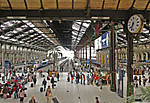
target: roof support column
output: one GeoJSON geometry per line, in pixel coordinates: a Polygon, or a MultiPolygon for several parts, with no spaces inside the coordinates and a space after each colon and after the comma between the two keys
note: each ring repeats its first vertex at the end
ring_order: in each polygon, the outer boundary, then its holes
{"type": "Polygon", "coordinates": [[[115,37],[114,26],[114,22],[112,22],[112,31],[110,37],[111,41],[110,52],[110,66],[111,80],[111,87],[110,87],[113,92],[117,91],[116,90],[116,75],[115,71],[116,73],[115,62],[115,40],[116,42],[115,37]]]}
{"type": "Polygon", "coordinates": [[[83,63],[84,61],[84,42],[83,44],[83,63]]]}
{"type": "Polygon", "coordinates": [[[86,42],[86,67],[87,65],[87,40],[86,42]]]}
{"type": "Polygon", "coordinates": [[[125,23],[124,28],[125,34],[126,32],[127,42],[127,97],[133,95],[134,93],[133,78],[133,67],[132,69],[133,61],[133,34],[129,33],[125,25],[127,25],[127,23],[125,23]]]}
{"type": "Polygon", "coordinates": [[[92,32],[90,32],[90,33],[89,37],[90,35],[89,40],[89,50],[90,48],[89,53],[89,60],[90,70],[91,68],[91,63],[92,65],[91,56],[91,46],[92,36],[92,32]]]}

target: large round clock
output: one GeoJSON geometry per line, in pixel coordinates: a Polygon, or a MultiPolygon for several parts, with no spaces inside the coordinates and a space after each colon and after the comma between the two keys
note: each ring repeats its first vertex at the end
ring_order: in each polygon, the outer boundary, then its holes
{"type": "Polygon", "coordinates": [[[136,15],[133,15],[129,18],[127,26],[129,32],[132,33],[139,33],[143,27],[143,23],[142,16],[138,14],[134,14],[136,15]]]}

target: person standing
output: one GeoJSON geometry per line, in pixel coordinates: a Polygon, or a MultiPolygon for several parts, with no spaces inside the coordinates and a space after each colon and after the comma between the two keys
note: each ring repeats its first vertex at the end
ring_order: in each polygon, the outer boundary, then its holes
{"type": "Polygon", "coordinates": [[[87,85],[89,85],[90,79],[89,78],[89,74],[87,74],[87,85]]]}
{"type": "Polygon", "coordinates": [[[145,76],[143,76],[143,86],[145,87],[147,79],[146,80],[145,76]]]}
{"type": "Polygon", "coordinates": [[[80,74],[81,84],[82,84],[83,77],[82,73],[80,74]]]}
{"type": "Polygon", "coordinates": [[[54,79],[53,75],[51,79],[52,87],[54,90],[54,79]]]}
{"type": "Polygon", "coordinates": [[[47,81],[45,79],[45,77],[42,83],[42,85],[44,86],[44,90],[45,92],[47,81]]]}
{"type": "Polygon", "coordinates": [[[46,93],[47,103],[51,103],[51,90],[49,85],[46,91],[46,93]]]}
{"type": "Polygon", "coordinates": [[[20,103],[23,103],[24,98],[24,94],[25,94],[24,90],[21,89],[19,95],[20,99],[20,103]]]}
{"type": "Polygon", "coordinates": [[[139,76],[139,85],[141,85],[141,76],[139,76]]]}
{"type": "Polygon", "coordinates": [[[85,86],[85,75],[83,73],[83,83],[85,86]]]}
{"type": "Polygon", "coordinates": [[[57,74],[57,81],[59,81],[59,76],[60,78],[59,73],[59,71],[57,74]]]}

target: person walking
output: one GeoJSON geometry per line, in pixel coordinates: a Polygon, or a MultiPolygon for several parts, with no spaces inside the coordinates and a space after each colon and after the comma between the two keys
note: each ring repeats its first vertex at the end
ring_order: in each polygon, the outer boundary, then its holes
{"type": "Polygon", "coordinates": [[[37,80],[35,75],[33,78],[34,85],[36,85],[37,80]]]}
{"type": "Polygon", "coordinates": [[[54,90],[54,79],[53,75],[51,79],[52,87],[54,90]]]}
{"type": "Polygon", "coordinates": [[[98,97],[96,97],[96,103],[100,103],[98,99],[98,97]]]}
{"type": "Polygon", "coordinates": [[[44,90],[45,92],[47,81],[45,79],[45,77],[42,83],[42,85],[44,86],[44,90]]]}
{"type": "Polygon", "coordinates": [[[29,103],[37,103],[33,95],[32,97],[29,101],[29,103]]]}
{"type": "Polygon", "coordinates": [[[24,98],[24,94],[25,94],[24,90],[21,89],[19,95],[20,99],[20,103],[23,103],[24,98]]]}
{"type": "Polygon", "coordinates": [[[46,93],[47,103],[51,103],[51,90],[49,85],[46,91],[46,93]]]}

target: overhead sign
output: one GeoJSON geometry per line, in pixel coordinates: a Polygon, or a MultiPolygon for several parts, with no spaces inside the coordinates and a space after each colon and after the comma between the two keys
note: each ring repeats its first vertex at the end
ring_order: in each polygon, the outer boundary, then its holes
{"type": "Polygon", "coordinates": [[[108,47],[109,45],[109,39],[110,31],[105,33],[104,34],[95,40],[95,50],[96,50],[108,47]]]}
{"type": "Polygon", "coordinates": [[[101,40],[101,47],[104,48],[108,47],[109,45],[109,36],[110,32],[106,32],[106,33],[102,35],[101,40]]]}
{"type": "Polygon", "coordinates": [[[95,42],[95,50],[101,49],[101,37],[100,37],[96,39],[95,42]]]}

